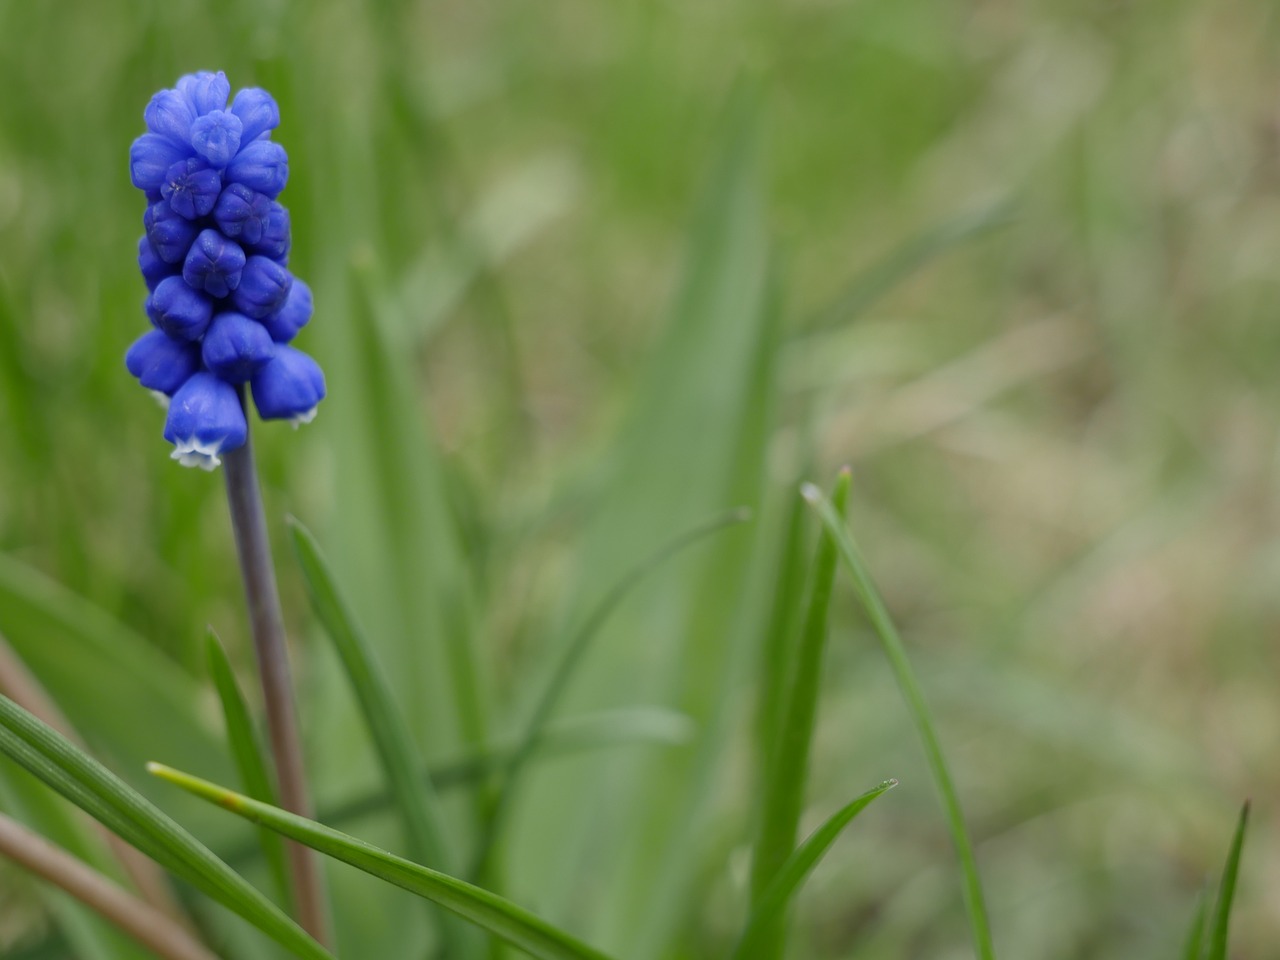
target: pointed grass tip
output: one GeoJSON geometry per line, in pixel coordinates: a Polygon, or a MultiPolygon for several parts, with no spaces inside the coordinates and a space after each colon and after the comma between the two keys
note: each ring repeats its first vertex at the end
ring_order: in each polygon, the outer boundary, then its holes
{"type": "MultiPolygon", "coordinates": [[[[819,487],[811,482],[806,481],[801,483],[799,490],[802,497],[810,503],[816,505],[822,502],[824,495],[819,487]]],[[[837,473],[837,483],[847,483],[852,481],[852,467],[846,464],[840,467],[837,473]]]]}
{"type": "Polygon", "coordinates": [[[234,812],[238,812],[242,810],[241,796],[233,791],[157,762],[151,761],[146,764],[146,771],[151,775],[168,782],[200,797],[234,812]]]}

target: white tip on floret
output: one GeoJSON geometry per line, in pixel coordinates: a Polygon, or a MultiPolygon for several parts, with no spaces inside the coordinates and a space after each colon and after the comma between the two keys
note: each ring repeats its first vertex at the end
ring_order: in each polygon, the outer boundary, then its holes
{"type": "Polygon", "coordinates": [[[175,449],[171,454],[171,459],[177,460],[180,465],[187,467],[198,467],[206,471],[212,471],[222,463],[218,455],[221,448],[221,440],[210,444],[206,444],[193,437],[183,440],[179,440],[175,445],[175,449]]]}
{"type": "Polygon", "coordinates": [[[318,410],[318,404],[308,410],[293,417],[289,421],[295,430],[304,424],[308,424],[314,420],[318,410]]]}

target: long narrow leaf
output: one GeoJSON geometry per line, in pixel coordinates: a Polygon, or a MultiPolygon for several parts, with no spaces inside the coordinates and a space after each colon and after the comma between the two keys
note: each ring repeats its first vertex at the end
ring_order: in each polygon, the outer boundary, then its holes
{"type": "Polygon", "coordinates": [[[994,960],[995,955],[981,882],[972,845],[957,792],[947,765],[931,714],[901,639],[851,534],[837,511],[815,486],[805,483],[801,492],[816,511],[834,542],[852,578],[855,591],[866,611],[896,678],[910,714],[918,730],[936,787],[941,797],[950,833],[960,864],[964,897],[976,956],[984,960],[994,960]]]}
{"type": "Polygon", "coordinates": [[[804,882],[846,826],[873,801],[898,784],[898,780],[890,779],[861,795],[839,810],[807,838],[782,866],[754,909],[732,954],[734,960],[747,956],[752,946],[763,932],[774,926],[804,882]]]}
{"type": "Polygon", "coordinates": [[[607,956],[516,905],[481,888],[397,856],[351,836],[171,768],[155,763],[148,765],[149,772],[250,821],[270,828],[296,841],[436,903],[463,918],[541,960],[608,960],[607,956]]]}
{"type": "MultiPolygon", "coordinates": [[[[820,538],[812,570],[808,606],[788,675],[791,681],[783,693],[783,703],[771,752],[772,761],[764,776],[762,809],[752,865],[751,902],[757,908],[784,863],[794,852],[808,779],[809,758],[816,719],[823,657],[826,644],[828,611],[839,558],[831,534],[820,538]]],[[[763,922],[749,944],[754,956],[767,960],[781,956],[785,942],[785,922],[782,914],[776,914],[768,924],[763,922]]],[[[835,501],[841,510],[848,496],[850,477],[848,470],[842,471],[835,491],[835,501]]]]}
{"type": "Polygon", "coordinates": [[[1230,917],[1238,876],[1245,834],[1250,811],[1250,803],[1246,801],[1241,810],[1217,894],[1207,945],[1207,960],[1226,960],[1230,917]]]}
{"type": "Polygon", "coordinates": [[[42,722],[6,698],[0,696],[0,751],[167,869],[207,895],[236,912],[285,947],[308,960],[332,960],[331,955],[271,902],[190,834],[124,782],[42,722]]]}
{"type": "MultiPolygon", "coordinates": [[[[336,585],[326,561],[314,537],[295,517],[288,520],[292,539],[312,605],[338,653],[359,704],[381,764],[391,794],[403,822],[410,851],[414,857],[448,871],[451,865],[433,787],[418,774],[419,764],[409,729],[396,709],[392,692],[371,648],[336,585]]],[[[449,954],[459,956],[474,952],[475,944],[467,945],[467,932],[446,920],[441,930],[449,954]]]]}
{"type": "MultiPolygon", "coordinates": [[[[228,741],[243,787],[248,795],[267,803],[278,805],[276,793],[255,728],[242,693],[226,654],[215,632],[210,627],[206,636],[206,659],[222,708],[228,741]]],[[[286,907],[293,903],[283,842],[277,833],[265,830],[259,831],[259,842],[275,885],[286,907]]]]}

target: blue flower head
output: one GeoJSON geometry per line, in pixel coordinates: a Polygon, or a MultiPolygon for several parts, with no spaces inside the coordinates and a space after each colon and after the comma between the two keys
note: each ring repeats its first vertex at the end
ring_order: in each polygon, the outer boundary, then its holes
{"type": "Polygon", "coordinates": [[[244,88],[233,97],[223,72],[201,72],[181,77],[174,89],[158,91],[143,111],[147,131],[133,142],[129,156],[130,180],[147,198],[137,261],[149,294],[144,307],[153,327],[127,350],[126,366],[142,385],[169,402],[164,438],[176,446],[172,457],[183,465],[214,469],[223,454],[246,443],[245,384],[261,417],[309,423],[326,391],[323,373],[312,358],[288,345],[312,317],[311,289],[287,270],[292,233],[288,211],[276,200],[288,181],[288,158],[283,148],[269,138],[280,121],[278,105],[264,89],[244,88]]]}

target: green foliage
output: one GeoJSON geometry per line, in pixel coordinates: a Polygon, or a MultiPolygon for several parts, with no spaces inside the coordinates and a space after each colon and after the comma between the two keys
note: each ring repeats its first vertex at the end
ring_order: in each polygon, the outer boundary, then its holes
{"type": "Polygon", "coordinates": [[[587,653],[590,645],[616,608],[646,577],[684,549],[713,533],[750,519],[750,511],[738,510],[700,524],[663,545],[620,579],[585,619],[557,664],[527,723],[516,744],[498,768],[499,778],[495,801],[480,842],[474,875],[483,876],[493,847],[503,826],[504,817],[525,766],[544,742],[551,719],[577,668],[587,653]]]}
{"type": "MultiPolygon", "coordinates": [[[[206,655],[209,672],[221,704],[227,740],[243,788],[248,795],[263,802],[274,804],[278,802],[267,759],[263,755],[260,740],[231,665],[215,632],[211,628],[206,635],[206,655]]],[[[264,830],[259,832],[260,847],[269,867],[281,903],[287,907],[293,902],[288,879],[285,854],[282,842],[277,834],[264,830]]]]}
{"type": "Polygon", "coordinates": [[[770,935],[766,932],[777,923],[784,914],[791,900],[845,827],[873,801],[898,784],[896,780],[889,780],[858,797],[835,813],[789,855],[777,871],[754,907],[732,954],[734,959],[758,955],[761,942],[770,935]]]}
{"type": "Polygon", "coordinates": [[[238,874],[169,817],[55,731],[5,697],[0,697],[0,751],[148,856],[208,896],[235,911],[298,956],[315,960],[332,960],[332,956],[238,874]]]}
{"type": "MultiPolygon", "coordinates": [[[[421,778],[411,735],[401,718],[388,683],[333,580],[326,561],[312,535],[299,521],[290,519],[293,544],[314,609],[337,650],[360,706],[374,745],[381,762],[387,786],[402,821],[409,850],[419,859],[447,871],[455,860],[443,837],[437,802],[431,782],[421,778]]],[[[462,957],[475,948],[448,922],[441,926],[447,950],[462,957]]]]}
{"type": "Polygon", "coordinates": [[[1224,867],[1213,910],[1204,954],[1207,960],[1226,960],[1230,917],[1234,900],[1246,828],[1251,806],[1247,801],[1241,809],[1226,862],[1224,867]]]}
{"type": "MultiPolygon", "coordinates": [[[[776,729],[763,760],[759,825],[753,852],[751,887],[754,930],[746,945],[747,955],[768,960],[782,956],[786,939],[784,910],[760,911],[795,848],[809,777],[809,761],[816,722],[821,678],[828,631],[828,615],[839,558],[831,534],[821,535],[810,575],[809,602],[792,654],[771,665],[776,669],[763,681],[781,688],[772,698],[780,703],[776,729]]],[[[834,496],[837,511],[843,511],[849,494],[850,473],[842,470],[834,496]]]]}
{"type": "MultiPolygon", "coordinates": [[[[238,676],[252,670],[221,478],[176,469],[159,436],[163,415],[121,369],[124,349],[147,326],[133,253],[144,201],[128,184],[124,158],[148,95],[186,71],[211,66],[278,95],[290,157],[295,271],[314,288],[318,314],[298,342],[325,365],[331,394],[305,430],[253,424],[277,559],[289,557],[288,513],[307,517],[407,729],[416,774],[436,787],[441,828],[462,864],[482,847],[502,777],[580,627],[634,564],[703,518],[746,503],[756,519],[671,560],[601,624],[519,779],[490,877],[497,891],[627,960],[720,956],[739,936],[757,797],[752,766],[769,763],[804,608],[813,522],[796,506],[793,481],[856,465],[859,538],[911,653],[980,855],[1001,956],[1164,960],[1188,919],[1188,862],[1203,862],[1234,797],[1280,792],[1275,753],[1275,411],[1280,409],[1273,3],[949,4],[926,0],[825,3],[434,4],[71,0],[0,7],[0,629],[74,722],[97,758],[248,876],[270,878],[252,832],[141,773],[148,759],[240,784],[206,676],[204,625],[215,624],[238,676]]],[[[814,960],[949,956],[965,943],[966,908],[948,867],[946,826],[927,794],[930,767],[883,658],[865,655],[868,626],[836,580],[804,806],[831,811],[887,770],[904,782],[814,873],[794,914],[795,948],[814,960]]],[[[403,820],[340,655],[311,625],[303,577],[279,564],[318,819],[396,850],[403,820]]],[[[59,895],[0,869],[0,956],[131,958],[130,948],[59,895]]],[[[420,903],[354,870],[331,871],[341,956],[426,956],[435,940],[420,903]]],[[[102,869],[112,863],[75,813],[20,769],[0,769],[0,806],[102,869]]],[[[1232,913],[1233,948],[1246,954],[1280,938],[1265,889],[1242,880],[1232,913]]],[[[1249,847],[1264,877],[1279,854],[1274,832],[1255,831],[1249,847]]]]}
{"type": "Polygon", "coordinates": [[[959,861],[965,899],[976,956],[984,960],[994,960],[995,955],[982,885],[958,793],[948,766],[932,715],[903,643],[840,512],[843,502],[838,499],[834,507],[815,486],[807,484],[801,492],[817,512],[851,576],[855,590],[872,624],[920,736],[938,792],[941,798],[948,827],[959,861]]]}
{"type": "Polygon", "coordinates": [[[152,764],[149,771],[244,818],[267,827],[435,903],[542,960],[609,960],[606,956],[517,906],[480,888],[389,853],[360,840],[163,765],[152,764]]]}

